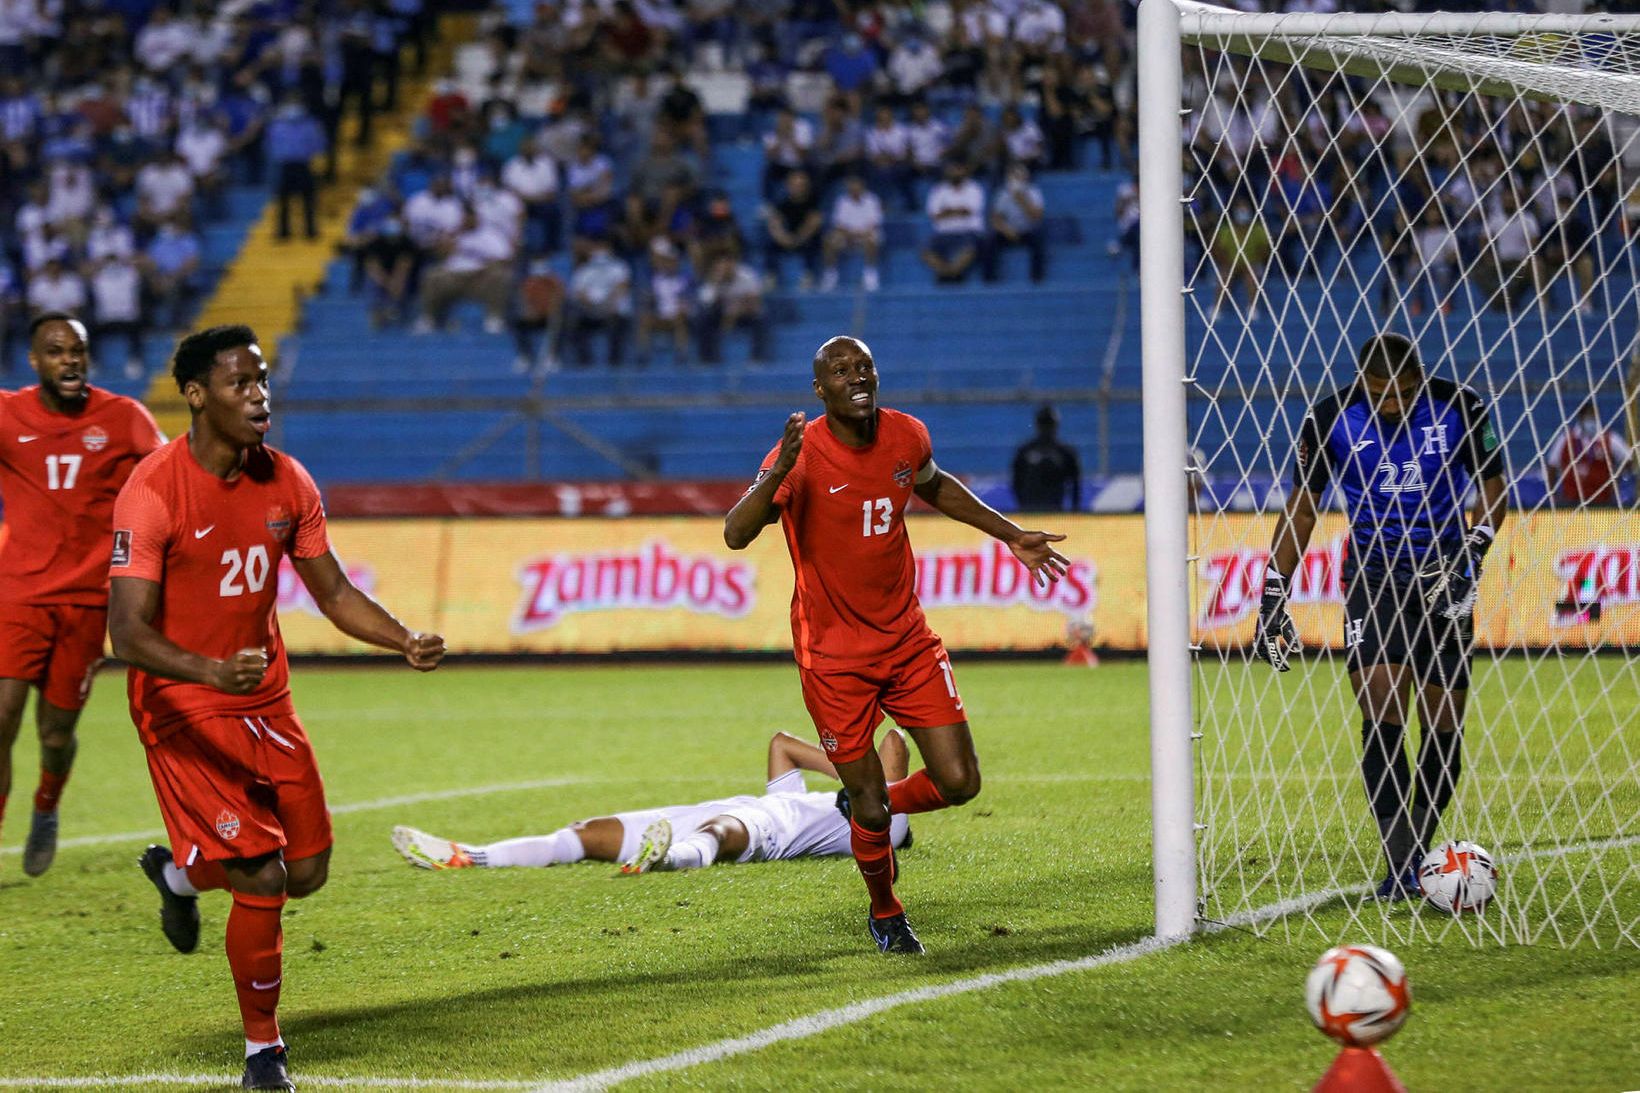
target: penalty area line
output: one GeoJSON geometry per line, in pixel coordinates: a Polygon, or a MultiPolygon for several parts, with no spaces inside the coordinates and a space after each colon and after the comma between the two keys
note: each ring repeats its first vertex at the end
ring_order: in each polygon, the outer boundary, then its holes
{"type": "MultiPolygon", "coordinates": [[[[533,1093],[596,1093],[626,1081],[683,1069],[758,1050],[782,1042],[803,1039],[858,1022],[894,1008],[1019,983],[1125,963],[1180,946],[1198,934],[1165,938],[1152,936],[1090,956],[1016,968],[923,987],[806,1015],[744,1036],[714,1042],[666,1056],[629,1063],[569,1079],[543,1082],[533,1087],[533,1093]]],[[[1244,929],[1312,909],[1336,899],[1362,896],[1374,889],[1372,883],[1326,889],[1240,912],[1221,922],[1205,924],[1200,934],[1216,934],[1229,929],[1244,929]]],[[[1640,843],[1640,836],[1624,835],[1574,844],[1521,851],[1499,859],[1506,863],[1622,848],[1640,843]]]]}
{"type": "MultiPolygon", "coordinates": [[[[439,801],[495,794],[561,787],[599,782],[606,779],[569,776],[408,794],[330,806],[330,813],[334,816],[439,801]]],[[[162,827],[140,830],[63,839],[58,844],[59,849],[104,845],[164,838],[167,834],[162,827]]],[[[19,845],[0,848],[0,853],[7,854],[21,853],[19,845]]]]}

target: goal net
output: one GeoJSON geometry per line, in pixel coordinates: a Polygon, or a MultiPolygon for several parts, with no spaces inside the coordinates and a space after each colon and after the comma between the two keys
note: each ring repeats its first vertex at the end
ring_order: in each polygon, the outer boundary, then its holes
{"type": "MultiPolygon", "coordinates": [[[[1248,15],[1180,3],[1181,110],[1173,124],[1181,162],[1183,346],[1171,362],[1146,330],[1146,368],[1181,369],[1188,449],[1166,457],[1187,470],[1188,532],[1164,566],[1188,567],[1198,922],[1389,941],[1447,935],[1481,943],[1640,945],[1640,538],[1631,457],[1640,346],[1640,20],[1605,17],[1248,15]],[[1492,851],[1501,874],[1497,898],[1479,914],[1452,916],[1425,904],[1365,899],[1388,870],[1363,773],[1364,725],[1346,663],[1348,508],[1334,475],[1288,597],[1305,650],[1282,675],[1251,654],[1272,530],[1291,489],[1299,427],[1310,405],[1356,380],[1358,347],[1386,330],[1412,338],[1429,375],[1468,386],[1486,401],[1505,459],[1509,506],[1480,584],[1459,781],[1431,840],[1468,839],[1492,851]]],[[[1369,489],[1399,492],[1402,510],[1420,500],[1417,466],[1386,464],[1364,470],[1369,489]]],[[[1421,716],[1407,713],[1409,787],[1417,784],[1421,716]]],[[[1178,224],[1154,217],[1142,226],[1146,247],[1178,224]]]]}

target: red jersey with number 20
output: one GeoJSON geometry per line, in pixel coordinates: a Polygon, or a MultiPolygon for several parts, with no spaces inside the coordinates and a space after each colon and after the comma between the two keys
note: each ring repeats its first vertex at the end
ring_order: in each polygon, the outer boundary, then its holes
{"type": "Polygon", "coordinates": [[[200,715],[292,714],[287,659],[275,611],[281,558],[316,558],[330,550],[320,495],[307,471],[292,457],[265,447],[250,450],[242,473],[228,482],[200,467],[183,435],[140,465],[120,493],[114,510],[111,576],[146,579],[161,584],[161,605],[152,625],[164,636],[185,650],[216,659],[228,659],[247,647],[265,649],[270,665],[261,686],[247,695],[230,695],[208,686],[160,678],[132,668],[127,682],[132,715],[145,742],[151,744],[200,715]]]}
{"type": "MultiPolygon", "coordinates": [[[[876,438],[864,448],[850,448],[835,437],[825,417],[808,423],[798,461],[777,490],[773,502],[781,508],[781,524],[794,566],[795,582],[791,613],[795,658],[802,667],[814,670],[845,670],[880,661],[909,640],[932,636],[915,593],[915,562],[904,519],[918,472],[933,458],[928,431],[919,419],[891,409],[879,409],[876,438]]],[[[761,464],[764,472],[772,468],[780,452],[778,443],[761,464]]]]}
{"type": "Polygon", "coordinates": [[[72,414],[53,413],[41,402],[37,385],[0,395],[0,495],[4,500],[7,535],[0,547],[0,602],[37,605],[58,604],[104,607],[107,603],[110,526],[115,497],[138,462],[166,442],[150,413],[137,401],[90,387],[83,408],[72,414]]]}

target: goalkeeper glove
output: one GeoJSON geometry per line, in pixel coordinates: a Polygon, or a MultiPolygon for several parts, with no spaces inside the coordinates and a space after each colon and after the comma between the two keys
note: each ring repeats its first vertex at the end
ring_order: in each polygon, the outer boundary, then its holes
{"type": "Polygon", "coordinates": [[[1253,649],[1254,656],[1268,663],[1278,672],[1289,671],[1288,660],[1291,653],[1302,651],[1303,647],[1295,625],[1287,610],[1287,581],[1273,565],[1269,565],[1266,569],[1253,649]]]}
{"type": "Polygon", "coordinates": [[[1459,551],[1439,569],[1424,595],[1425,605],[1430,612],[1450,621],[1466,621],[1472,618],[1480,583],[1484,558],[1495,538],[1493,530],[1485,525],[1477,525],[1467,534],[1459,551]]]}

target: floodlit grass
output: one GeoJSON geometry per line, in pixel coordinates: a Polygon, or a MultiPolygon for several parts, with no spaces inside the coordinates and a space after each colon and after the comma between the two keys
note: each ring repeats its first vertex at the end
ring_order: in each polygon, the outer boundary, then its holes
{"type": "MultiPolygon", "coordinates": [[[[747,1033],[835,1006],[984,973],[1092,954],[1144,938],[1151,926],[1144,666],[1131,662],[1078,671],[1045,664],[967,664],[958,667],[987,779],[982,796],[966,808],[915,820],[916,847],[903,855],[901,893],[930,954],[925,960],[885,959],[868,948],[863,889],[849,860],[782,863],[620,879],[605,865],[432,874],[405,867],[386,839],[394,822],[476,841],[544,831],[585,816],[756,790],[771,730],[810,732],[790,666],[447,669],[428,677],[388,670],[296,670],[298,708],[317,744],[336,816],[337,848],[329,887],[288,909],[283,1019],[296,1076],[562,1079],[747,1033]],[[562,781],[451,797],[450,791],[562,781]]],[[[632,1084],[718,1088],[1309,1088],[1333,1054],[1302,1013],[1302,978],[1326,939],[1274,932],[1262,939],[1231,931],[1128,963],[908,1005],[836,1030],[632,1084]]],[[[15,851],[0,855],[0,1078],[213,1072],[236,1082],[241,1035],[220,940],[228,901],[218,892],[202,898],[206,927],[199,954],[175,955],[158,932],[156,898],[134,863],[147,837],[65,847],[44,879],[23,879],[15,851]]],[[[1632,1088],[1640,1084],[1640,1049],[1630,1014],[1640,991],[1640,949],[1471,946],[1457,935],[1396,944],[1414,984],[1414,1016],[1385,1052],[1410,1089],[1632,1088]]],[[[157,813],[117,677],[102,677],[83,725],[81,759],[63,806],[66,840],[156,829],[157,813]]],[[[4,843],[14,847],[24,835],[35,749],[22,740],[4,843]]]]}

